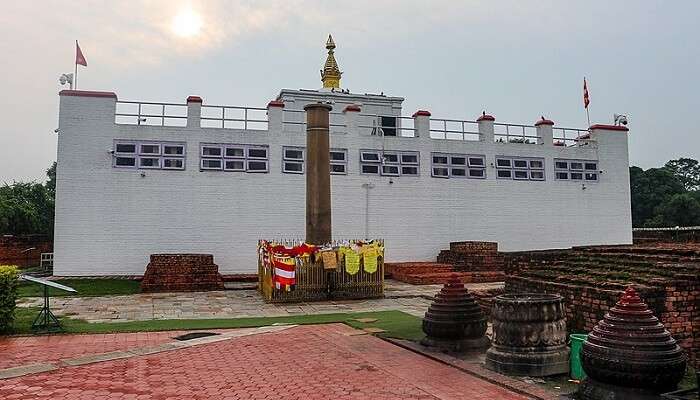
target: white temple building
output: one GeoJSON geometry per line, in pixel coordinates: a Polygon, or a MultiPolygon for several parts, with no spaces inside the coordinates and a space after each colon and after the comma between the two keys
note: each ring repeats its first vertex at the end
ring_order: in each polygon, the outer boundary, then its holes
{"type": "Polygon", "coordinates": [[[331,177],[334,239],[384,238],[387,261],[431,261],[450,241],[473,240],[498,242],[501,251],[560,248],[583,245],[632,243],[627,127],[595,124],[588,129],[561,128],[541,117],[533,125],[505,124],[482,112],[475,121],[433,118],[430,111],[404,112],[401,97],[352,93],[340,87],[341,74],[333,54],[335,45],[329,36],[328,55],[322,74],[322,90],[283,90],[265,108],[211,105],[198,96],[190,96],[184,104],[121,101],[113,92],[66,90],[60,92],[54,263],[55,276],[143,274],[150,253],[211,253],[223,274],[255,273],[257,239],[303,238],[305,223],[305,104],[322,101],[331,103],[331,177]]]}

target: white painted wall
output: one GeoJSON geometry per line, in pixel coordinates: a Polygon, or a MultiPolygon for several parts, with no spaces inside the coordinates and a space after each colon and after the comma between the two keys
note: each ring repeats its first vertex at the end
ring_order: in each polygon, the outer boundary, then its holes
{"type": "MultiPolygon", "coordinates": [[[[115,98],[60,96],[54,272],[60,275],[142,274],[151,253],[212,252],[222,273],[252,273],[256,271],[256,246],[258,238],[303,237],[305,226],[305,176],[281,173],[282,145],[306,145],[303,132],[280,132],[281,108],[270,109],[270,132],[201,128],[195,123],[186,128],[122,125],[114,124],[115,98]],[[112,168],[113,139],[166,140],[187,142],[186,171],[147,170],[142,178],[141,171],[112,168]],[[199,142],[266,144],[270,146],[270,173],[254,174],[199,170],[199,142]]],[[[354,132],[332,134],[331,147],[348,149],[348,176],[332,176],[333,232],[335,238],[362,238],[365,231],[365,183],[374,183],[369,202],[369,236],[385,239],[387,261],[434,260],[439,250],[456,240],[498,241],[501,250],[544,249],[596,244],[626,244],[632,241],[627,142],[627,132],[594,129],[592,136],[598,147],[569,147],[430,139],[426,133],[417,138],[365,136],[354,132]],[[484,154],[489,166],[496,155],[545,157],[546,178],[544,182],[495,180],[495,168],[487,167],[487,180],[431,178],[431,152],[484,154]],[[420,177],[374,177],[359,174],[359,149],[381,149],[421,151],[420,177]],[[602,171],[599,183],[586,183],[585,191],[580,183],[554,180],[553,158],[598,160],[602,171]]]]}

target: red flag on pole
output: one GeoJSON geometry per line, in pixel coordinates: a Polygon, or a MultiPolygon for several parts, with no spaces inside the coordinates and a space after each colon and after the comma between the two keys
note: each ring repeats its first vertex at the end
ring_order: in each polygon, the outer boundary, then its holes
{"type": "Polygon", "coordinates": [[[584,82],[583,91],[584,91],[583,95],[584,107],[587,109],[589,105],[590,101],[589,96],[589,92],[588,92],[586,79],[584,77],[584,82]]]}
{"type": "Polygon", "coordinates": [[[77,39],[76,42],[76,56],[75,63],[76,65],[80,65],[87,66],[87,62],[80,48],[77,39]]]}

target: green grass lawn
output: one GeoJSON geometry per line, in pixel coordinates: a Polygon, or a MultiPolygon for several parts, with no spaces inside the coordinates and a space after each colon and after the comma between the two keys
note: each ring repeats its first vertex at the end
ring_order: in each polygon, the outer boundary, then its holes
{"type": "MultiPolygon", "coordinates": [[[[276,324],[318,324],[340,322],[356,328],[376,327],[387,331],[380,334],[388,337],[411,340],[420,340],[423,336],[421,328],[421,319],[399,311],[382,311],[380,312],[345,313],[274,317],[261,317],[222,319],[190,319],[152,320],[132,322],[110,323],[89,323],[83,320],[64,318],[60,318],[66,333],[101,333],[181,330],[195,330],[254,327],[276,324]],[[375,318],[377,322],[367,323],[353,321],[359,318],[375,318]]],[[[31,325],[39,310],[38,308],[31,308],[17,307],[15,316],[14,333],[19,334],[26,334],[31,333],[31,325]]]]}
{"type": "MultiPolygon", "coordinates": [[[[61,279],[56,282],[76,289],[78,293],[67,292],[62,290],[51,288],[49,290],[50,296],[58,296],[62,297],[69,296],[79,296],[83,297],[90,296],[121,295],[126,295],[140,292],[140,282],[126,279],[61,279]]],[[[33,282],[21,281],[18,287],[18,297],[38,297],[43,296],[43,286],[33,282]]]]}

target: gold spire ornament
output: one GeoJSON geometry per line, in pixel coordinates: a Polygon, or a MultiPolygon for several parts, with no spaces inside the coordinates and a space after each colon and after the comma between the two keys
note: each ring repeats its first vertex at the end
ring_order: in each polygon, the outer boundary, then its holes
{"type": "Polygon", "coordinates": [[[334,50],[336,46],[331,35],[329,34],[326,44],[326,49],[328,49],[328,55],[323,70],[321,70],[321,79],[323,84],[323,88],[340,88],[340,81],[342,72],[340,71],[334,56],[334,50]]]}

